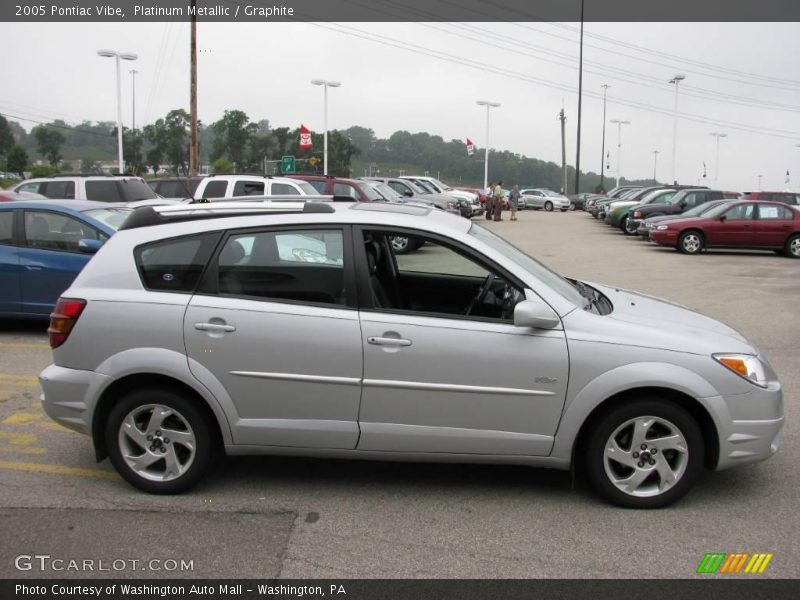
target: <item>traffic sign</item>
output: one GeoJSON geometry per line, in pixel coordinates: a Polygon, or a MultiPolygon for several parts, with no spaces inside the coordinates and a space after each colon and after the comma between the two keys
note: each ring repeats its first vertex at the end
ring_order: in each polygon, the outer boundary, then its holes
{"type": "Polygon", "coordinates": [[[295,157],[290,155],[286,155],[281,157],[281,172],[285,174],[290,173],[296,173],[296,164],[295,157]]]}

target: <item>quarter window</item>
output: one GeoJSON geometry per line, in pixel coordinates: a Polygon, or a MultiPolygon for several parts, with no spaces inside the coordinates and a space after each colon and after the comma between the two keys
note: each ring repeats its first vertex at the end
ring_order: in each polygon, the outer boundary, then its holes
{"type": "Polygon", "coordinates": [[[213,234],[208,234],[161,241],[136,248],[135,253],[136,262],[144,286],[148,289],[171,292],[190,292],[194,290],[216,242],[217,236],[213,234]]]}
{"type": "Polygon", "coordinates": [[[343,245],[343,232],[339,230],[283,230],[230,236],[218,257],[218,289],[220,294],[224,294],[282,301],[291,301],[340,305],[346,305],[343,245]]]}
{"type": "Polygon", "coordinates": [[[263,182],[251,181],[236,181],[234,187],[233,196],[262,195],[264,195],[265,186],[263,182]]]}
{"type": "Polygon", "coordinates": [[[300,195],[299,190],[293,186],[289,184],[284,183],[274,182],[271,187],[272,187],[272,194],[277,195],[300,195]]]}
{"type": "Polygon", "coordinates": [[[109,181],[88,181],[85,183],[86,191],[86,196],[88,200],[92,200],[110,202],[124,201],[121,197],[115,181],[111,180],[109,181]]]}
{"type": "Polygon", "coordinates": [[[206,185],[203,196],[205,198],[221,198],[225,197],[226,192],[227,188],[227,182],[223,180],[215,180],[211,181],[206,185]]]}

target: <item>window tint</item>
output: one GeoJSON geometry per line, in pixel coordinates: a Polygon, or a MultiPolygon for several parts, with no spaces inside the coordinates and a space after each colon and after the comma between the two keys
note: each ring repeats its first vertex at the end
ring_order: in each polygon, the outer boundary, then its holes
{"type": "Polygon", "coordinates": [[[0,211],[0,244],[11,244],[13,240],[12,236],[13,232],[13,225],[14,211],[0,211]]]}
{"type": "Polygon", "coordinates": [[[703,202],[704,193],[693,193],[687,194],[683,200],[684,205],[686,209],[692,208],[703,202]]]}
{"type": "Polygon", "coordinates": [[[221,198],[225,197],[227,186],[227,181],[221,180],[216,180],[212,181],[209,181],[205,188],[203,196],[205,198],[221,198]]]}
{"type": "Polygon", "coordinates": [[[98,231],[89,225],[75,218],[61,214],[43,211],[26,211],[24,219],[27,245],[34,248],[75,252],[79,251],[79,240],[84,239],[94,239],[98,240],[105,239],[98,231]]]}
{"type": "Polygon", "coordinates": [[[314,188],[317,193],[322,194],[327,194],[327,182],[325,181],[314,180],[314,181],[307,182],[314,188]]]}
{"type": "Polygon", "coordinates": [[[389,186],[402,196],[404,196],[406,192],[409,188],[403,184],[399,182],[390,181],[388,184],[389,186]]]}
{"type": "Polygon", "coordinates": [[[300,193],[295,187],[285,183],[273,182],[271,188],[271,193],[274,195],[300,195],[300,193]]]}
{"type": "Polygon", "coordinates": [[[20,186],[15,190],[20,193],[23,192],[35,193],[39,193],[40,186],[43,185],[40,183],[28,183],[20,186]]]}
{"type": "Polygon", "coordinates": [[[352,186],[348,184],[338,183],[334,183],[333,190],[333,194],[337,196],[344,196],[352,198],[357,201],[359,198],[357,191],[352,186]]]}
{"type": "Polygon", "coordinates": [[[790,209],[781,206],[773,205],[759,205],[758,212],[759,219],[766,220],[790,220],[792,217],[790,209]]]}
{"type": "Polygon", "coordinates": [[[190,292],[194,290],[211,253],[217,236],[208,234],[201,236],[193,236],[161,241],[136,248],[135,253],[136,261],[144,287],[149,289],[173,292],[190,292]]]}
{"type": "Polygon", "coordinates": [[[264,182],[250,181],[240,181],[235,181],[233,192],[233,196],[262,195],[264,195],[265,186],[264,182]]]}
{"type": "Polygon", "coordinates": [[[85,181],[87,199],[92,200],[110,202],[118,202],[123,200],[120,196],[115,180],[109,180],[107,181],[85,181]]]}
{"type": "Polygon", "coordinates": [[[738,205],[727,211],[725,214],[727,220],[748,220],[754,218],[754,211],[755,205],[751,203],[747,203],[738,205]]]}
{"type": "Polygon", "coordinates": [[[49,198],[56,199],[75,199],[75,183],[72,181],[51,181],[42,184],[42,188],[41,193],[49,198]]]}
{"type": "Polygon", "coordinates": [[[218,293],[275,300],[285,300],[342,305],[346,304],[343,251],[343,234],[341,230],[283,230],[231,236],[225,243],[218,260],[218,293]]]}
{"type": "Polygon", "coordinates": [[[174,181],[165,181],[158,184],[157,191],[161,196],[168,198],[185,198],[191,196],[190,186],[188,182],[174,181]]]}

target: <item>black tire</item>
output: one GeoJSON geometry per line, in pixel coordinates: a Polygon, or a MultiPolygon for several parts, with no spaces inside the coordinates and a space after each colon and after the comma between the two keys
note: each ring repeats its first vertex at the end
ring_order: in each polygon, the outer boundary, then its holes
{"type": "Polygon", "coordinates": [[[549,212],[553,210],[553,203],[550,201],[546,201],[544,205],[544,209],[549,212]]]}
{"type": "Polygon", "coordinates": [[[793,258],[797,259],[800,258],[800,234],[796,234],[791,236],[790,236],[785,245],[784,252],[787,257],[793,258]]]}
{"type": "MultiPolygon", "coordinates": [[[[121,476],[133,486],[145,492],[155,494],[176,494],[186,491],[196,484],[207,472],[216,454],[217,444],[211,425],[203,412],[182,393],[168,389],[144,388],[128,393],[112,408],[105,425],[105,441],[110,460],[121,476]],[[133,469],[127,462],[134,456],[145,456],[158,446],[150,446],[149,450],[133,440],[130,436],[124,437],[121,432],[123,421],[134,414],[143,416],[141,433],[153,437],[144,424],[150,405],[167,408],[173,413],[162,419],[158,430],[159,434],[152,443],[165,448],[165,453],[170,452],[174,453],[178,461],[185,460],[180,466],[185,466],[185,471],[177,476],[167,480],[154,480],[133,469]],[[169,440],[170,431],[177,435],[193,434],[193,454],[176,439],[169,440]]],[[[159,461],[166,471],[168,462],[164,458],[153,463],[154,470],[149,472],[151,477],[158,477],[159,461]]]]}
{"type": "Polygon", "coordinates": [[[631,230],[628,225],[629,223],[629,215],[627,215],[621,220],[620,227],[623,233],[628,236],[632,236],[637,235],[636,231],[638,228],[638,224],[636,229],[631,230]]]}
{"type": "Polygon", "coordinates": [[[705,453],[704,439],[698,424],[685,409],[668,401],[658,398],[630,401],[609,411],[593,424],[591,433],[584,448],[584,458],[588,477],[597,493],[613,504],[627,508],[648,509],[665,507],[683,497],[691,488],[704,469],[705,453]],[[618,462],[606,459],[606,449],[611,447],[613,437],[619,449],[626,450],[625,445],[633,441],[629,435],[634,431],[624,426],[637,418],[644,422],[653,419],[653,425],[647,432],[644,443],[647,449],[627,448],[631,456],[637,456],[638,463],[628,467],[618,462]],[[667,448],[662,452],[652,451],[660,443],[655,438],[675,434],[683,436],[685,452],[667,448]],[[612,481],[611,476],[620,478],[624,483],[625,477],[646,477],[632,493],[624,491],[612,481]],[[672,474],[679,472],[674,481],[660,490],[663,480],[660,472],[666,466],[672,474]],[[639,460],[646,455],[648,460],[639,460]]]}
{"type": "Polygon", "coordinates": [[[693,255],[699,254],[705,248],[705,243],[703,235],[700,231],[694,230],[688,230],[680,234],[677,244],[677,249],[683,253],[693,255]]]}
{"type": "Polygon", "coordinates": [[[567,209],[560,209],[562,213],[563,212],[567,212],[569,210],[567,209]]]}

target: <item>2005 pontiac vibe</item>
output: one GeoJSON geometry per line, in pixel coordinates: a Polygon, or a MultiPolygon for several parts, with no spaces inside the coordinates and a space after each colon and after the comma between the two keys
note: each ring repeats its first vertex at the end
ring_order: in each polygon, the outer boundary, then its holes
{"type": "Polygon", "coordinates": [[[734,329],[680,306],[634,292],[562,278],[494,234],[469,221],[427,207],[385,203],[265,202],[139,208],[96,254],[59,301],[48,329],[55,362],[41,373],[44,409],[58,423],[91,436],[99,461],[108,456],[121,475],[141,491],[172,494],[188,489],[204,475],[215,454],[274,454],[397,460],[507,463],[566,469],[581,464],[597,493],[625,507],[660,508],[683,496],[705,470],[721,470],[766,459],[776,452],[784,417],[780,382],[762,353],[734,329]],[[391,241],[395,236],[412,237],[421,248],[414,254],[395,255],[391,241]]]}

